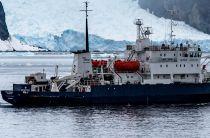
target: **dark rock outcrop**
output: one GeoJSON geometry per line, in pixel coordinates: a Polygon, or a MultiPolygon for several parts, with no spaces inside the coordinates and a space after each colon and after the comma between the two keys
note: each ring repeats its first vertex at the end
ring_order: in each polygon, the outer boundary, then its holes
{"type": "Polygon", "coordinates": [[[5,19],[5,14],[3,6],[1,2],[0,3],[0,39],[3,40],[8,40],[9,36],[9,34],[5,19]]]}
{"type": "Polygon", "coordinates": [[[170,18],[170,16],[168,12],[167,11],[172,9],[177,11],[177,15],[174,18],[174,19],[182,21],[184,21],[188,24],[206,33],[210,34],[210,1],[208,0],[139,0],[139,4],[142,8],[147,9],[148,9],[156,15],[160,17],[170,18]]]}

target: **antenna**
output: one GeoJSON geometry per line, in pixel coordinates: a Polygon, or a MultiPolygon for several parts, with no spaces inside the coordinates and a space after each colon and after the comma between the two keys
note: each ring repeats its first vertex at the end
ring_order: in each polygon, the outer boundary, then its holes
{"type": "Polygon", "coordinates": [[[170,27],[171,31],[170,32],[170,42],[172,46],[174,43],[174,37],[177,35],[174,35],[174,32],[173,27],[177,25],[176,23],[175,25],[175,22],[173,20],[174,15],[177,15],[177,11],[175,10],[168,10],[168,11],[171,16],[170,27]]]}
{"type": "Polygon", "coordinates": [[[86,42],[85,40],[86,44],[85,42],[86,48],[86,52],[89,52],[89,39],[88,26],[88,12],[93,10],[88,10],[88,6],[89,2],[88,1],[86,1],[82,3],[85,3],[85,10],[79,10],[85,12],[86,14],[86,31],[85,36],[86,42]]]}

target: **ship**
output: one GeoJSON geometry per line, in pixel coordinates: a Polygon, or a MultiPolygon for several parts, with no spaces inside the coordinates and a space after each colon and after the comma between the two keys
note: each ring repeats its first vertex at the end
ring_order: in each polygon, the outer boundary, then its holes
{"type": "MultiPolygon", "coordinates": [[[[207,65],[204,64],[205,60],[201,62],[203,57],[201,48],[197,45],[184,44],[174,45],[171,39],[171,43],[159,45],[152,44],[150,37],[152,30],[150,27],[143,27],[143,22],[140,18],[135,20],[135,24],[137,27],[137,37],[135,45],[125,45],[124,57],[111,57],[104,60],[92,59],[90,49],[89,51],[88,14],[88,2],[85,2],[85,11],[86,15],[85,50],[73,51],[74,57],[71,74],[69,76],[59,77],[58,72],[58,66],[55,67],[55,75],[48,79],[46,73],[42,72],[35,73],[25,77],[25,84],[13,84],[13,90],[2,90],[1,92],[3,100],[15,106],[60,106],[89,105],[140,105],[163,104],[177,104],[200,103],[206,103],[210,102],[210,74],[207,70],[207,65]]],[[[171,31],[171,38],[174,36],[172,29],[171,31]]]]}

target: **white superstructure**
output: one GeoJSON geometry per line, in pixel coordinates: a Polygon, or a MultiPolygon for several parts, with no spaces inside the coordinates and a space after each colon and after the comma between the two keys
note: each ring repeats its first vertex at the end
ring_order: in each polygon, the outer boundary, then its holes
{"type": "Polygon", "coordinates": [[[177,82],[184,83],[202,83],[204,76],[202,73],[201,62],[200,64],[202,54],[201,50],[199,46],[183,45],[184,44],[176,45],[172,45],[162,44],[162,46],[153,46],[149,40],[149,36],[152,32],[148,28],[144,29],[141,24],[143,24],[141,20],[136,20],[137,29],[137,38],[136,45],[131,45],[127,46],[125,57],[129,60],[138,60],[141,66],[139,72],[142,78],[142,84],[168,84],[177,82]]]}

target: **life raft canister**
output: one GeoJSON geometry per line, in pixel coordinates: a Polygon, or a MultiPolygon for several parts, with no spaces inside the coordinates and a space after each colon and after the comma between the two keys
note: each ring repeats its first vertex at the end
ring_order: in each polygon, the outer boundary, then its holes
{"type": "Polygon", "coordinates": [[[117,60],[116,62],[115,60],[114,67],[115,71],[120,72],[135,72],[139,70],[140,69],[140,65],[139,61],[127,61],[117,60]]]}

